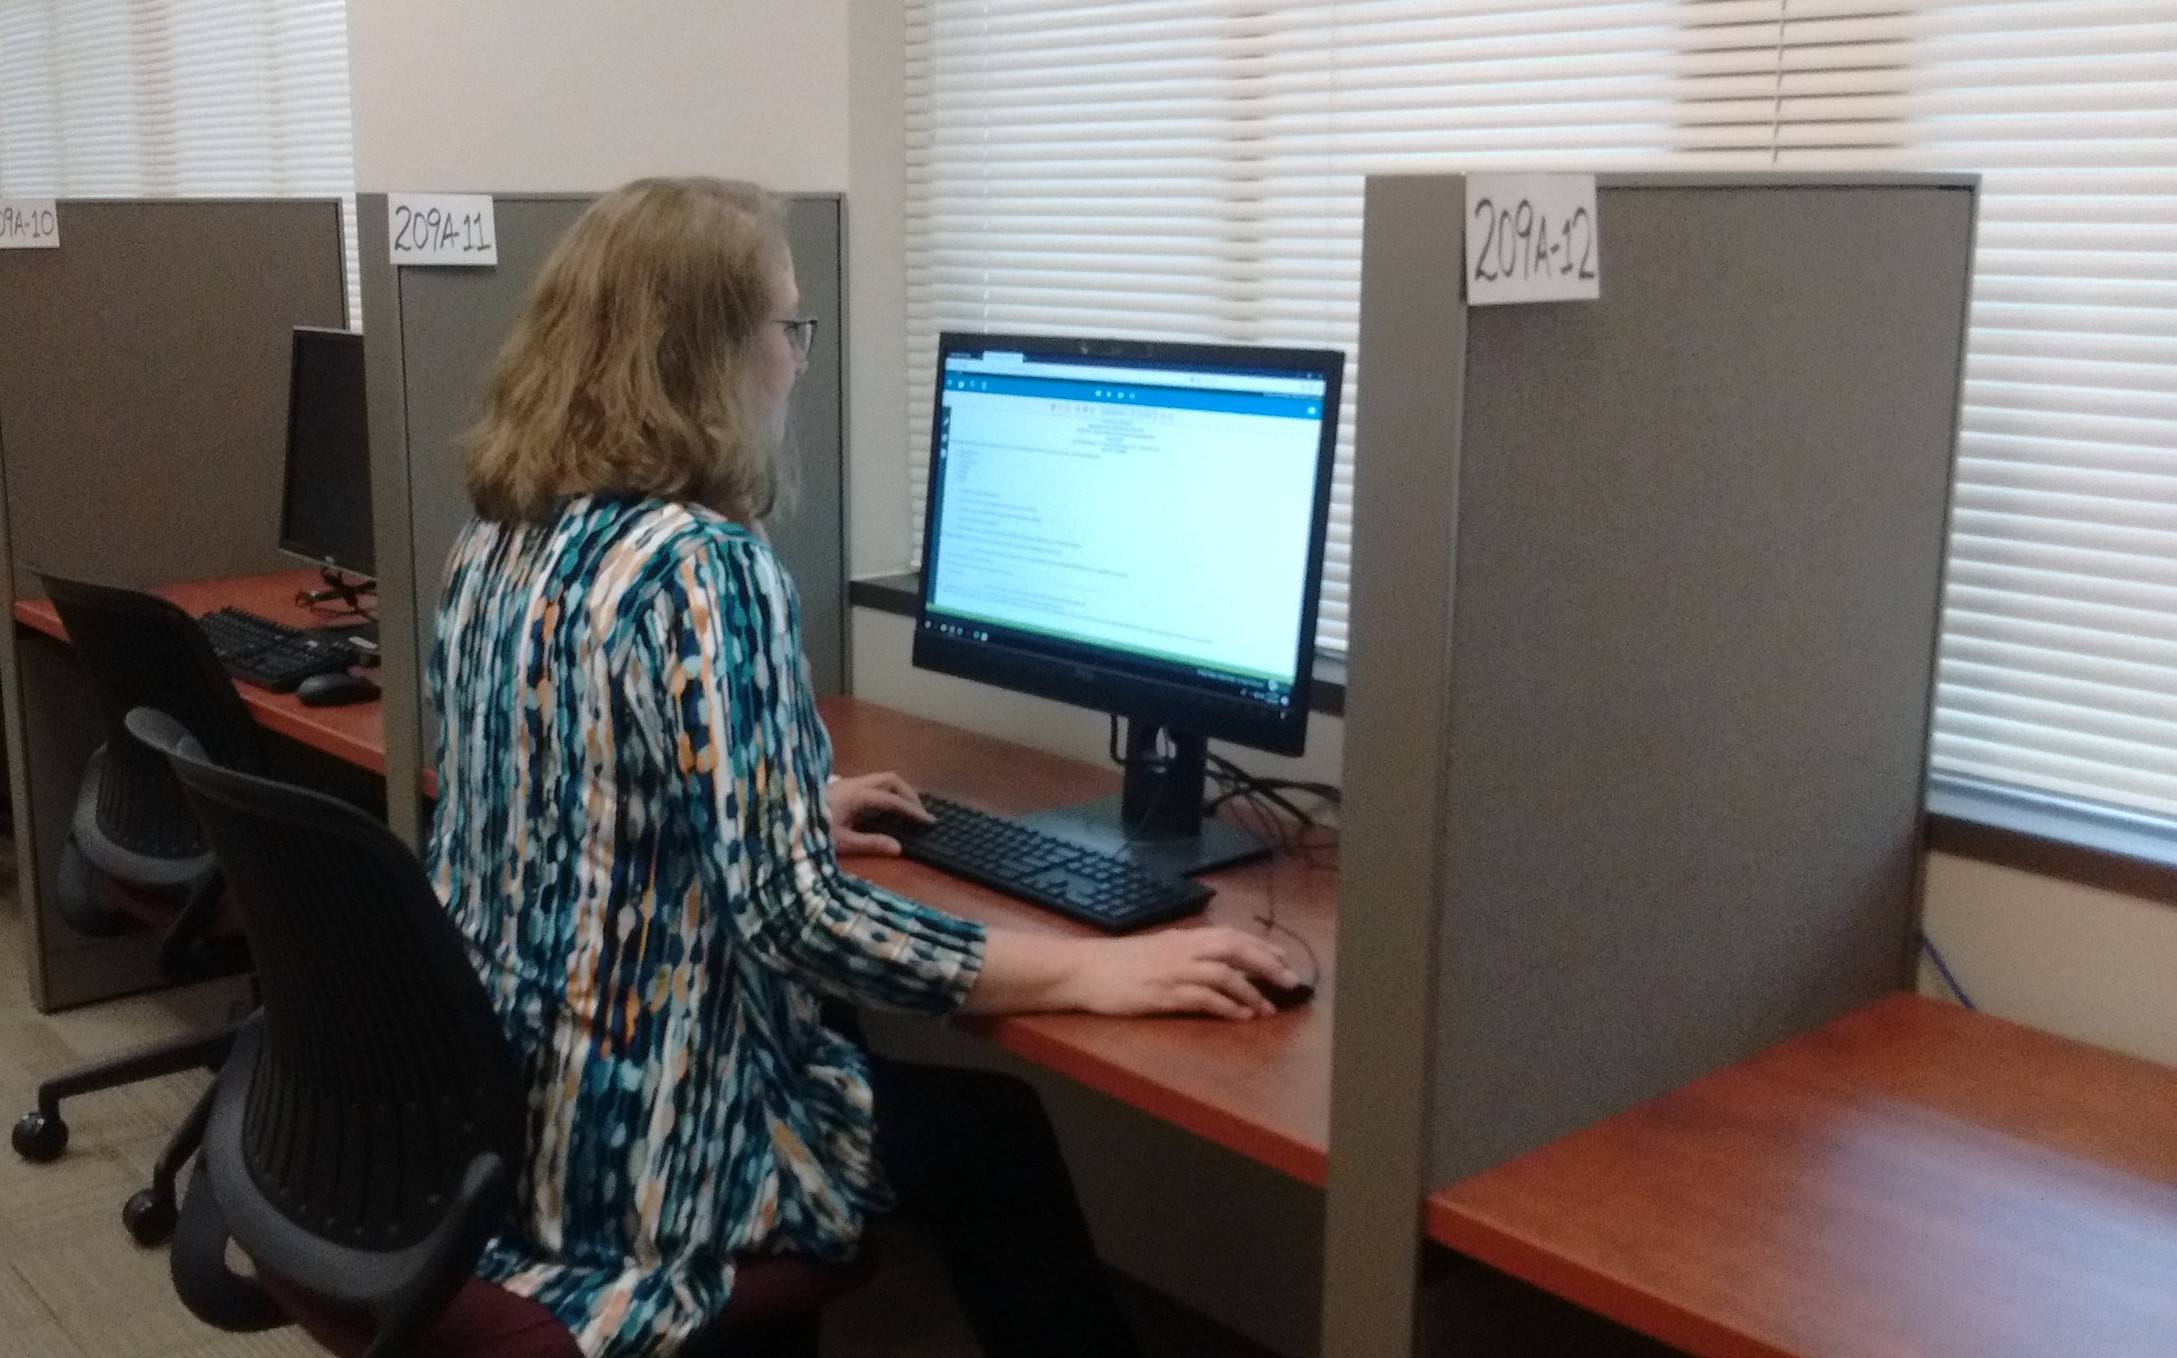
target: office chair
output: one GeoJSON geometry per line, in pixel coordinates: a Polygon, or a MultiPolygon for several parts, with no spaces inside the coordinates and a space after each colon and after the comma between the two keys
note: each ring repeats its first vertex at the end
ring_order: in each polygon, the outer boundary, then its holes
{"type": "MultiPolygon", "coordinates": [[[[515,1063],[461,939],[412,852],[382,824],[339,800],[211,763],[172,716],[144,709],[127,720],[137,739],[166,756],[228,875],[255,958],[263,1002],[219,1074],[198,1168],[184,1201],[170,1265],[179,1296],[199,1318],[226,1330],[257,1330],[293,1319],[326,1349],[344,1356],[579,1358],[572,1336],[545,1308],[472,1276],[476,1258],[491,1230],[502,1222],[524,1142],[525,1096],[515,1063]],[[255,1279],[235,1275],[226,1260],[230,1240],[255,1263],[255,1279]]],[[[743,1259],[729,1311],[682,1352],[814,1356],[821,1304],[867,1277],[869,1261],[838,1269],[791,1256],[743,1259]]]]}
{"type": "MultiPolygon", "coordinates": [[[[55,878],[54,908],[73,929],[98,938],[146,930],[164,931],[157,962],[162,976],[177,983],[231,974],[247,967],[247,953],[225,898],[222,877],[164,759],[141,746],[123,726],[128,711],[147,703],[182,714],[226,763],[249,769],[263,764],[259,733],[196,623],[178,607],[154,595],[40,574],[77,653],[103,716],[107,739],[87,762],[55,878]]],[[[43,1163],[61,1155],[69,1138],[60,1100],[204,1066],[216,1068],[232,1044],[237,1026],[230,1024],[86,1064],[40,1083],[36,1106],[13,1127],[12,1145],[25,1159],[43,1163]]],[[[139,1244],[156,1245],[171,1233],[176,1217],[175,1175],[193,1150],[209,1105],[207,1096],[162,1149],[150,1186],[124,1204],[123,1222],[139,1244]]]]}

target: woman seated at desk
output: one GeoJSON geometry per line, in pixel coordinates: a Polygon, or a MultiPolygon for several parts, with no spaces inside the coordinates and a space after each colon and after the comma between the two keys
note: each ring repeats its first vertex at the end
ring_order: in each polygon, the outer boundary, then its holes
{"type": "Polygon", "coordinates": [[[547,262],[498,362],[464,455],[476,515],[453,549],[430,668],[440,789],[427,866],[466,937],[529,1082],[529,1143],[513,1221],[485,1252],[482,1274],[553,1309],[591,1355],[669,1351],[727,1304],[736,1256],[769,1252],[851,1257],[867,1217],[892,1201],[934,1225],[970,1320],[992,1356],[1131,1353],[1047,1123],[1016,1081],[876,1060],[822,1022],[821,998],[933,1015],[1076,1009],[1108,1014],[1201,1013],[1236,1019],[1271,1012],[1250,979],[1296,980],[1280,954],[1231,929],[1190,929],[1125,940],[1063,939],[986,929],[897,898],[841,872],[833,855],[859,814],[920,809],[911,790],[890,775],[830,782],[830,746],[808,692],[793,588],[755,525],[770,506],[788,401],[811,341],[776,204],[757,189],[710,180],[647,180],[613,191],[586,211],[547,262]]]}

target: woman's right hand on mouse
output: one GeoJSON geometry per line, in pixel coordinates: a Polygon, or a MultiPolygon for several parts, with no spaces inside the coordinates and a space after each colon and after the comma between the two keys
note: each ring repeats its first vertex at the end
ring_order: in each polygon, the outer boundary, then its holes
{"type": "Polygon", "coordinates": [[[1227,926],[1173,929],[1118,939],[1057,938],[995,929],[988,934],[982,971],[965,1007],[971,1014],[1069,1010],[1116,1016],[1196,1014],[1244,1020],[1273,1013],[1274,1007],[1251,982],[1257,978],[1276,986],[1292,986],[1300,980],[1280,950],[1263,939],[1227,926]]]}

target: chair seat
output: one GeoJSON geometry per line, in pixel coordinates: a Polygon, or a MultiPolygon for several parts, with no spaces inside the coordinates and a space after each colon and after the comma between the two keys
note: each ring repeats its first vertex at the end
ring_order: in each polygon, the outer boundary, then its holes
{"type": "Polygon", "coordinates": [[[743,1255],[737,1260],[734,1284],[725,1312],[702,1332],[731,1336],[739,1327],[768,1325],[782,1319],[815,1313],[832,1300],[863,1285],[873,1277],[878,1268],[878,1252],[865,1240],[857,1257],[845,1264],[831,1265],[797,1255],[743,1255]]]}
{"type": "MultiPolygon", "coordinates": [[[[866,1247],[853,1262],[836,1266],[788,1255],[743,1257],[737,1265],[734,1288],[726,1311],[691,1338],[685,1352],[692,1356],[713,1348],[732,1353],[735,1334],[818,1312],[829,1301],[864,1284],[877,1270],[875,1251],[866,1247]]],[[[472,1278],[463,1286],[415,1352],[415,1358],[581,1358],[573,1337],[548,1309],[485,1280],[472,1278]]],[[[374,1331],[368,1318],[329,1304],[260,1269],[259,1280],[284,1312],[320,1346],[342,1358],[359,1358],[368,1348],[374,1331]]]]}
{"type": "MultiPolygon", "coordinates": [[[[582,1358],[570,1332],[541,1304],[474,1277],[463,1286],[414,1352],[415,1358],[582,1358]]],[[[368,1318],[323,1302],[260,1269],[259,1281],[297,1325],[324,1349],[343,1358],[357,1358],[368,1350],[374,1331],[368,1318]]]]}

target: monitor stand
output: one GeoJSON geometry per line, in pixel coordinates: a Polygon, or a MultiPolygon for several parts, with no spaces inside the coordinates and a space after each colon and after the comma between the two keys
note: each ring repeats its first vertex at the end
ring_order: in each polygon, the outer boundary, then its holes
{"type": "Polygon", "coordinates": [[[1225,821],[1203,815],[1206,785],[1206,739],[1196,734],[1162,729],[1157,723],[1128,721],[1126,774],[1121,794],[1018,819],[1029,826],[1100,851],[1127,856],[1153,870],[1180,876],[1192,876],[1266,857],[1273,848],[1269,842],[1225,821]],[[1159,732],[1167,735],[1171,754],[1157,753],[1159,732]]]}

